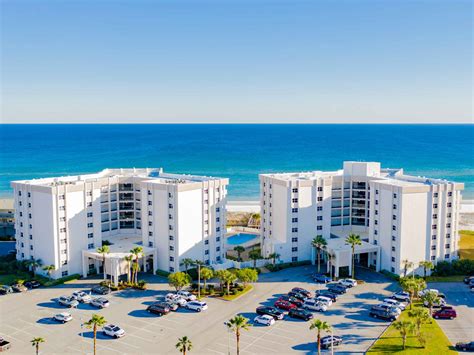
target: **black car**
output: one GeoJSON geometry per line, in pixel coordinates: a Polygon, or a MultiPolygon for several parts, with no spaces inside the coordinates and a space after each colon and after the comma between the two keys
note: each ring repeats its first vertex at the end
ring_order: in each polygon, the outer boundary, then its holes
{"type": "Polygon", "coordinates": [[[466,284],[467,284],[471,281],[469,280],[474,280],[474,276],[468,276],[464,278],[463,282],[466,284]]]}
{"type": "Polygon", "coordinates": [[[339,294],[343,294],[347,292],[347,288],[344,286],[340,284],[328,284],[327,286],[328,290],[334,293],[339,294]]]}
{"type": "Polygon", "coordinates": [[[455,347],[457,350],[462,351],[474,352],[474,341],[470,341],[472,342],[461,342],[456,344],[455,347]]]}
{"type": "Polygon", "coordinates": [[[34,280],[30,280],[32,281],[28,281],[23,284],[26,286],[26,287],[31,289],[40,287],[41,285],[38,281],[34,280]]]}
{"type": "Polygon", "coordinates": [[[290,291],[289,293],[288,291],[288,296],[296,298],[302,301],[304,301],[307,297],[304,295],[298,292],[290,291]]]}
{"type": "Polygon", "coordinates": [[[281,300],[287,301],[297,306],[298,307],[302,307],[302,306],[304,302],[301,300],[295,297],[287,295],[282,295],[282,296],[278,298],[281,300]]]}
{"type": "Polygon", "coordinates": [[[306,298],[310,298],[312,293],[307,290],[299,287],[296,287],[291,290],[292,292],[296,292],[306,297],[306,298]]]}
{"type": "Polygon", "coordinates": [[[291,309],[288,314],[290,317],[295,318],[303,319],[303,320],[307,321],[313,318],[313,314],[310,312],[306,310],[299,308],[295,308],[297,309],[291,309]]]}
{"type": "Polygon", "coordinates": [[[340,345],[343,342],[342,337],[338,336],[334,336],[328,335],[329,336],[322,337],[321,340],[321,348],[326,349],[332,348],[331,347],[331,342],[333,347],[340,345]]]}
{"type": "Polygon", "coordinates": [[[397,320],[398,314],[396,311],[389,310],[386,310],[379,308],[373,307],[370,311],[369,315],[374,318],[378,318],[393,321],[397,320]]]}
{"type": "Polygon", "coordinates": [[[93,287],[92,286],[91,290],[93,293],[103,295],[109,294],[111,292],[109,288],[105,286],[98,285],[93,287]]]}
{"type": "Polygon", "coordinates": [[[336,302],[338,298],[338,296],[337,294],[332,292],[328,290],[317,290],[315,293],[315,297],[322,296],[330,298],[333,301],[331,302],[336,302]]]}
{"type": "Polygon", "coordinates": [[[277,307],[265,306],[261,306],[256,309],[256,313],[259,315],[268,315],[272,316],[275,320],[279,320],[283,319],[284,315],[284,313],[276,308],[277,307]]]}
{"type": "Polygon", "coordinates": [[[313,279],[315,282],[322,283],[327,283],[332,281],[331,278],[323,274],[315,274],[313,275],[313,279]]]}
{"type": "Polygon", "coordinates": [[[147,312],[159,315],[160,316],[168,314],[170,312],[170,308],[165,305],[162,303],[156,303],[147,307],[147,312]]]}

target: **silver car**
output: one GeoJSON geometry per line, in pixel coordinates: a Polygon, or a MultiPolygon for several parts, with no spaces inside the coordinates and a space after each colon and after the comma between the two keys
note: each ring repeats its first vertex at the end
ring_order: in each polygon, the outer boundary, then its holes
{"type": "Polygon", "coordinates": [[[57,300],[59,304],[70,308],[79,306],[77,305],[80,303],[72,297],[68,296],[62,296],[57,300]]]}
{"type": "Polygon", "coordinates": [[[105,308],[109,307],[110,303],[109,302],[106,298],[102,297],[96,297],[98,298],[93,298],[90,303],[90,305],[91,305],[98,308],[105,308]]]}

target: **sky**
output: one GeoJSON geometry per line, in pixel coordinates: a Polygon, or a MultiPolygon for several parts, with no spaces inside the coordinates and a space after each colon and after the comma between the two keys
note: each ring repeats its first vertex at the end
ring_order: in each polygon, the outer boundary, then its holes
{"type": "Polygon", "coordinates": [[[120,0],[1,0],[1,123],[87,123],[91,122],[244,123],[411,123],[472,122],[473,77],[472,72],[472,2],[468,0],[286,0],[120,0]]]}

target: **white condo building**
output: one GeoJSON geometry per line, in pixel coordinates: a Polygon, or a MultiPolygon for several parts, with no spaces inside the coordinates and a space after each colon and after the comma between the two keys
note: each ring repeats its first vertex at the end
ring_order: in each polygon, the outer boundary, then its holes
{"type": "Polygon", "coordinates": [[[345,243],[345,239],[351,232],[360,235],[364,243],[356,248],[356,259],[359,264],[378,270],[385,270],[397,274],[403,274],[405,260],[415,263],[416,273],[423,273],[418,266],[419,261],[430,260],[435,263],[441,260],[451,260],[457,258],[459,213],[463,184],[444,180],[405,175],[402,169],[382,169],[379,162],[345,162],[342,170],[328,172],[318,171],[295,173],[260,174],[261,226],[262,255],[266,257],[274,252],[280,254],[280,260],[284,262],[310,260],[314,262],[315,252],[311,245],[311,240],[319,234],[328,241],[327,251],[335,258],[330,264],[337,277],[340,267],[347,267],[351,271],[351,247],[345,243]]]}
{"type": "Polygon", "coordinates": [[[180,270],[180,261],[184,258],[199,259],[210,265],[221,262],[225,258],[224,242],[226,219],[226,200],[228,179],[164,173],[162,169],[106,169],[96,174],[39,179],[11,182],[15,198],[15,224],[18,260],[41,259],[44,265],[53,265],[57,268],[51,275],[56,278],[77,273],[87,275],[90,270],[102,271],[102,256],[95,251],[106,240],[110,242],[110,252],[106,257],[106,271],[116,283],[119,276],[127,273],[128,265],[124,258],[133,247],[142,246],[143,256],[140,261],[143,270],[154,271],[158,269],[172,272],[180,270]]]}

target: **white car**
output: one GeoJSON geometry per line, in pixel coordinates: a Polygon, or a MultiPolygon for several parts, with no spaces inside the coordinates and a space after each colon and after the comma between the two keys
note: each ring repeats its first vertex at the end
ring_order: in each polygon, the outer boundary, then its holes
{"type": "Polygon", "coordinates": [[[81,291],[76,291],[72,293],[72,297],[81,303],[90,303],[92,299],[92,298],[88,293],[81,291]]]}
{"type": "Polygon", "coordinates": [[[103,332],[104,334],[115,338],[119,338],[124,336],[125,335],[125,331],[123,329],[116,325],[110,324],[107,325],[103,327],[103,332]]]}
{"type": "Polygon", "coordinates": [[[404,302],[409,303],[410,301],[410,294],[407,292],[403,291],[399,291],[395,293],[390,297],[393,299],[404,302]]]}
{"type": "Polygon", "coordinates": [[[393,311],[397,313],[399,316],[401,313],[401,309],[397,307],[392,304],[388,303],[382,303],[378,305],[375,307],[383,308],[387,311],[393,311]]]}
{"type": "Polygon", "coordinates": [[[351,288],[357,286],[357,281],[353,279],[348,278],[339,280],[339,281],[340,284],[349,288],[351,288]]]}
{"type": "Polygon", "coordinates": [[[329,297],[321,296],[319,296],[315,298],[315,300],[329,307],[331,306],[333,302],[332,301],[329,297]]]}
{"type": "MultiPolygon", "coordinates": [[[[438,297],[434,303],[433,304],[433,308],[437,308],[446,306],[446,301],[442,298],[438,297]]],[[[426,307],[428,307],[428,302],[424,301],[423,305],[426,307]]]]}
{"type": "Polygon", "coordinates": [[[59,304],[67,307],[72,308],[77,307],[79,303],[78,301],[71,297],[65,296],[60,296],[57,301],[59,304]]]}
{"type": "Polygon", "coordinates": [[[165,301],[173,302],[177,304],[182,307],[186,305],[187,303],[187,301],[182,297],[176,294],[172,293],[168,293],[165,297],[165,301]]]}
{"type": "Polygon", "coordinates": [[[64,323],[71,321],[73,319],[70,313],[64,312],[57,314],[53,316],[53,320],[58,321],[64,323]]]}
{"type": "Polygon", "coordinates": [[[272,316],[268,315],[260,315],[254,318],[254,323],[260,324],[268,326],[275,324],[275,320],[272,316]]]}
{"type": "Polygon", "coordinates": [[[429,292],[433,292],[437,295],[439,294],[439,290],[435,289],[425,289],[423,290],[418,292],[418,296],[421,297],[425,294],[429,292]]]}
{"type": "Polygon", "coordinates": [[[314,299],[309,299],[309,298],[305,300],[302,306],[303,309],[311,310],[312,311],[325,312],[327,309],[327,305],[324,304],[314,299]]]}
{"type": "Polygon", "coordinates": [[[400,302],[396,300],[388,298],[387,298],[383,300],[383,303],[387,304],[391,304],[396,307],[401,309],[402,311],[406,309],[407,304],[403,302],[400,302]]]}
{"type": "Polygon", "coordinates": [[[201,301],[191,301],[186,303],[185,308],[199,312],[209,309],[206,303],[201,301]]]}
{"type": "Polygon", "coordinates": [[[106,298],[102,297],[96,297],[98,298],[93,298],[90,303],[93,306],[99,308],[105,308],[109,307],[110,303],[109,302],[106,298]]]}
{"type": "Polygon", "coordinates": [[[177,295],[181,296],[183,298],[187,301],[193,301],[197,300],[197,297],[191,293],[187,291],[181,290],[177,292],[177,295]]]}

